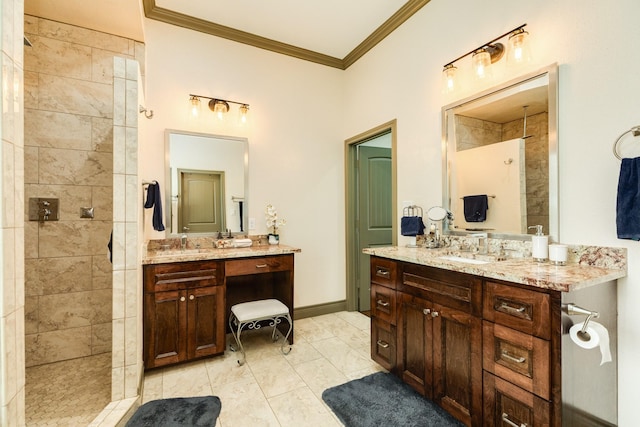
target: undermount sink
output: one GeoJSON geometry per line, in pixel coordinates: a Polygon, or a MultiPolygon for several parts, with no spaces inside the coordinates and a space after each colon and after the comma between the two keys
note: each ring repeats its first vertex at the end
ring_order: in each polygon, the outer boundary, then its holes
{"type": "Polygon", "coordinates": [[[458,256],[449,255],[447,256],[441,256],[437,258],[439,259],[460,262],[479,265],[480,264],[486,264],[490,262],[490,261],[483,260],[458,256]]]}

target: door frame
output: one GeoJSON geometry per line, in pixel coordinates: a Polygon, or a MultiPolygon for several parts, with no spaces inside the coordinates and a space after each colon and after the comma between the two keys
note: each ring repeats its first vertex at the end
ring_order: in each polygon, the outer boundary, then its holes
{"type": "Polygon", "coordinates": [[[392,174],[391,180],[392,202],[392,245],[397,245],[397,134],[397,119],[388,122],[345,140],[345,206],[346,260],[346,307],[348,311],[357,311],[358,297],[356,286],[356,278],[358,250],[357,231],[357,178],[356,174],[357,146],[381,134],[391,133],[391,146],[392,174]]]}

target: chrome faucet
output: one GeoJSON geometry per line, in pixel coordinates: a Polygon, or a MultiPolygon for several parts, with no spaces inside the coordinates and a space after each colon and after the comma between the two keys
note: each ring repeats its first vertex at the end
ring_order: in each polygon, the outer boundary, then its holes
{"type": "Polygon", "coordinates": [[[488,233],[484,232],[486,233],[477,233],[471,234],[468,236],[477,238],[477,252],[481,254],[487,254],[488,252],[488,233]]]}

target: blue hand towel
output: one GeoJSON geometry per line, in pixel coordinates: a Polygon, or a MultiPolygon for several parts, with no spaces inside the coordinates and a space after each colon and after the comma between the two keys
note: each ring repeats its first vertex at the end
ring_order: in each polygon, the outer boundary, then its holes
{"type": "Polygon", "coordinates": [[[618,185],[616,221],[618,238],[623,239],[640,240],[640,157],[634,158],[623,158],[621,165],[618,185]]]}
{"type": "Polygon", "coordinates": [[[155,183],[149,184],[147,192],[147,199],[144,205],[146,209],[153,207],[153,219],[152,221],[154,230],[159,231],[164,231],[165,229],[163,222],[163,215],[161,197],[160,188],[159,184],[155,183]]]}
{"type": "Polygon", "coordinates": [[[482,195],[477,195],[467,196],[463,197],[464,213],[465,221],[470,222],[485,222],[488,208],[488,198],[486,194],[482,195]]]}
{"type": "Polygon", "coordinates": [[[401,217],[401,234],[404,236],[411,236],[422,235],[424,232],[425,226],[423,222],[422,217],[418,216],[414,216],[410,217],[401,217]]]}

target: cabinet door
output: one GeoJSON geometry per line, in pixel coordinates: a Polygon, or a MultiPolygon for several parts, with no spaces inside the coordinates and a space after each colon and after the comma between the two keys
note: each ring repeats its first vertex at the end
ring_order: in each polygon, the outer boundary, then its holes
{"type": "Polygon", "coordinates": [[[431,312],[433,333],[433,400],[455,417],[467,425],[481,425],[482,403],[482,326],[481,319],[462,311],[433,303],[431,312]]]}
{"type": "Polygon", "coordinates": [[[225,349],[224,318],[225,309],[224,298],[224,288],[215,286],[191,289],[185,291],[188,299],[187,344],[186,342],[187,356],[190,359],[222,353],[225,349]]]}
{"type": "Polygon", "coordinates": [[[432,339],[432,318],[430,314],[432,305],[430,301],[402,293],[397,295],[400,299],[398,310],[398,340],[397,361],[402,380],[427,398],[432,398],[432,370],[433,354],[431,345],[432,339]]]}
{"type": "Polygon", "coordinates": [[[145,293],[145,317],[144,321],[145,347],[145,366],[149,368],[176,363],[185,359],[187,314],[187,305],[184,291],[164,291],[166,292],[145,293]]]}

